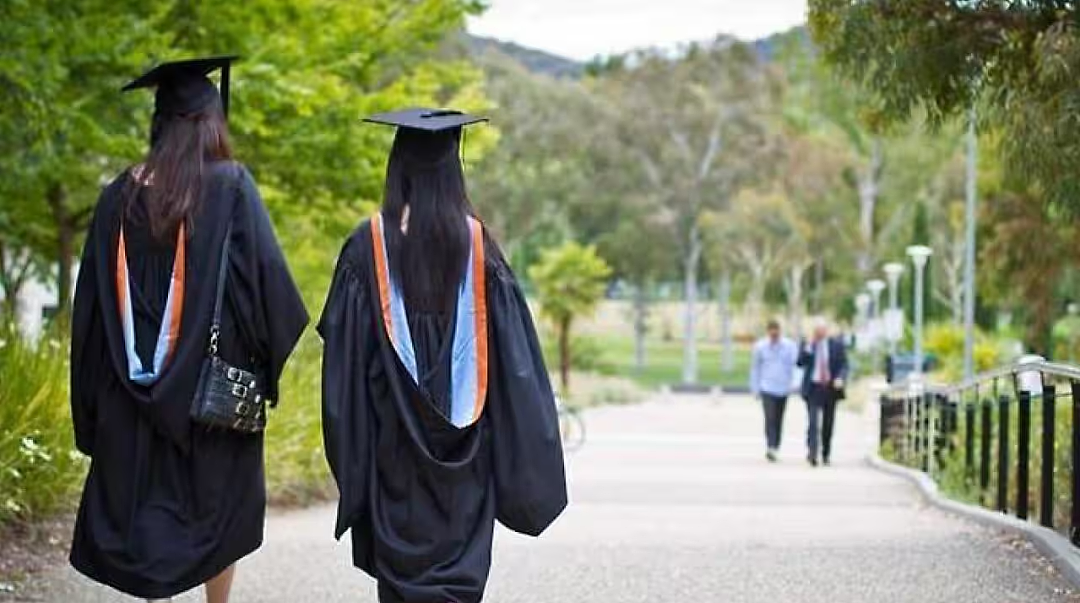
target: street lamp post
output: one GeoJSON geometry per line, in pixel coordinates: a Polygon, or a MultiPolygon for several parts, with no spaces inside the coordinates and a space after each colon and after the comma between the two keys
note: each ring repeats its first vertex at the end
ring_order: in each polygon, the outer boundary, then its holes
{"type": "Polygon", "coordinates": [[[872,302],[870,295],[866,293],[858,293],[854,299],[857,314],[859,326],[865,330],[872,310],[871,306],[872,302]]]}
{"type": "Polygon", "coordinates": [[[867,290],[871,293],[873,302],[871,308],[871,318],[877,318],[881,316],[880,300],[880,296],[887,286],[885,282],[879,279],[873,279],[866,283],[867,290]]]}
{"type": "Polygon", "coordinates": [[[968,118],[965,217],[965,248],[963,289],[964,293],[963,304],[964,336],[964,379],[970,379],[974,374],[974,338],[976,243],[977,167],[976,163],[977,143],[976,120],[974,104],[970,109],[968,118]]]}
{"type": "Polygon", "coordinates": [[[924,271],[932,252],[931,248],[924,245],[914,245],[908,247],[906,251],[915,268],[915,330],[914,334],[915,346],[915,361],[916,365],[913,374],[920,378],[923,371],[923,320],[924,309],[923,305],[924,271]]]}
{"type": "Polygon", "coordinates": [[[881,292],[884,291],[886,286],[885,281],[878,279],[873,279],[875,280],[866,281],[866,291],[870,292],[870,295],[874,295],[874,304],[870,310],[870,316],[875,317],[881,317],[881,292]]]}
{"type": "Polygon", "coordinates": [[[881,305],[881,294],[886,287],[886,283],[879,279],[872,279],[866,283],[866,287],[870,294],[871,301],[870,310],[870,316],[867,331],[869,336],[870,350],[871,357],[875,366],[879,366],[881,347],[881,340],[885,334],[884,332],[881,305]]]}
{"type": "MultiPolygon", "coordinates": [[[[890,320],[896,320],[896,316],[898,311],[898,289],[899,281],[904,271],[904,264],[897,262],[892,262],[884,265],[883,270],[888,280],[890,320]]],[[[889,353],[895,356],[898,340],[902,337],[902,333],[897,333],[894,329],[886,327],[889,341],[889,353]]]]}
{"type": "Polygon", "coordinates": [[[870,315],[870,328],[875,356],[878,350],[880,341],[884,334],[881,305],[881,294],[886,287],[886,283],[879,279],[872,279],[866,283],[866,288],[870,292],[872,301],[870,315]]]}

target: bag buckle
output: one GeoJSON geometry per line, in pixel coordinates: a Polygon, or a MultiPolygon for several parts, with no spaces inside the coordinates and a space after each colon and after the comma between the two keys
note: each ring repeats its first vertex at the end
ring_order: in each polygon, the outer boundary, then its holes
{"type": "Polygon", "coordinates": [[[233,396],[240,398],[246,398],[248,394],[248,389],[244,384],[234,383],[231,388],[231,392],[233,396]]]}
{"type": "Polygon", "coordinates": [[[218,325],[212,325],[210,331],[210,340],[208,348],[209,354],[212,356],[217,356],[218,352],[218,345],[220,334],[220,329],[218,325]]]}
{"type": "Polygon", "coordinates": [[[239,382],[242,376],[240,370],[234,367],[229,367],[227,371],[227,377],[230,381],[239,382]]]}
{"type": "Polygon", "coordinates": [[[241,401],[236,404],[234,411],[238,417],[245,417],[247,413],[249,405],[246,401],[241,401]]]}

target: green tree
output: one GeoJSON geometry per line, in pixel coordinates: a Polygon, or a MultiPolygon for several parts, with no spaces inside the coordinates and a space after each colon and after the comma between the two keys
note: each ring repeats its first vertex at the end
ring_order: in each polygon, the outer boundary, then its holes
{"type": "Polygon", "coordinates": [[[1000,134],[990,133],[985,137],[989,153],[984,154],[980,168],[980,189],[985,190],[986,202],[982,206],[978,239],[982,241],[980,257],[985,268],[977,275],[980,297],[1012,312],[1016,323],[1024,326],[1022,337],[1026,348],[1049,358],[1053,352],[1051,337],[1052,326],[1068,301],[1074,297],[1075,283],[1068,277],[1074,272],[1080,248],[1075,235],[1074,221],[1062,207],[1043,202],[1044,191],[1039,187],[1008,176],[995,150],[1000,134]]]}
{"type": "Polygon", "coordinates": [[[805,131],[788,126],[784,133],[782,168],[778,174],[777,189],[786,197],[785,210],[778,215],[787,223],[788,236],[778,258],[784,291],[788,306],[788,317],[792,333],[800,333],[806,308],[805,282],[808,270],[829,261],[839,266],[850,265],[843,260],[852,247],[845,240],[851,213],[851,192],[842,177],[853,158],[842,139],[828,132],[816,129],[805,131]]]}
{"type": "Polygon", "coordinates": [[[1080,88],[1075,87],[1075,72],[1080,63],[1080,31],[1076,26],[1080,9],[1075,3],[1054,0],[950,2],[938,0],[809,0],[810,27],[827,60],[870,85],[876,93],[875,114],[887,120],[904,120],[923,107],[932,123],[940,124],[952,117],[963,116],[978,99],[983,99],[986,119],[1004,130],[1002,150],[1012,175],[1037,183],[1045,190],[1045,199],[1074,211],[1080,210],[1080,174],[1074,169],[1080,159],[1080,124],[1073,118],[1080,99],[1080,88]]]}
{"type": "Polygon", "coordinates": [[[634,66],[606,73],[599,90],[619,114],[618,141],[632,157],[648,193],[670,218],[682,267],[685,300],[683,381],[691,384],[698,379],[695,316],[703,249],[701,218],[708,211],[722,210],[744,185],[760,175],[773,149],[765,115],[775,99],[774,78],[752,47],[722,37],[711,44],[690,46],[679,59],[652,52],[641,52],[628,62],[634,66]]]}
{"type": "Polygon", "coordinates": [[[500,125],[498,146],[476,165],[470,193],[489,226],[493,228],[518,269],[535,262],[541,250],[569,238],[596,245],[597,253],[613,267],[613,276],[632,286],[636,358],[639,369],[645,365],[644,341],[651,288],[656,280],[668,274],[675,265],[671,245],[641,245],[643,238],[652,241],[672,241],[670,221],[649,191],[634,160],[619,141],[617,113],[596,90],[604,84],[601,78],[582,81],[558,79],[530,72],[507,56],[489,49],[478,58],[486,73],[486,88],[495,106],[491,117],[500,125]]]}
{"type": "MultiPolygon", "coordinates": [[[[343,238],[380,203],[386,160],[394,130],[363,123],[362,116],[405,106],[449,106],[477,112],[487,107],[481,74],[465,60],[444,54],[444,43],[463,29],[465,16],[483,8],[477,0],[360,0],[256,0],[226,7],[215,0],[175,0],[170,3],[167,24],[172,54],[238,53],[243,57],[234,70],[231,127],[240,159],[253,168],[274,221],[290,225],[281,235],[289,257],[302,281],[308,303],[317,306],[330,276],[327,270],[343,238]]],[[[469,158],[481,155],[494,138],[486,127],[468,138],[469,158]]]]}
{"type": "Polygon", "coordinates": [[[701,221],[704,226],[706,249],[717,264],[739,267],[746,276],[748,284],[743,305],[745,310],[753,317],[755,331],[764,323],[766,290],[776,277],[784,256],[793,241],[792,207],[788,198],[774,190],[750,189],[741,192],[735,197],[728,211],[707,213],[701,221]]]}
{"type": "Polygon", "coordinates": [[[931,266],[934,270],[934,287],[928,291],[934,302],[934,312],[941,318],[948,316],[956,326],[962,324],[963,310],[963,272],[966,243],[964,234],[965,184],[965,163],[963,155],[958,152],[945,161],[940,172],[932,178],[925,204],[928,221],[934,226],[929,229],[930,240],[929,244],[934,250],[931,266]]]}
{"type": "MultiPolygon", "coordinates": [[[[872,112],[873,91],[864,84],[849,77],[824,61],[802,28],[775,37],[776,60],[784,70],[782,110],[778,116],[783,137],[784,167],[777,171],[780,182],[809,226],[813,279],[812,304],[818,313],[849,299],[852,290],[862,288],[866,280],[875,276],[879,263],[903,256],[915,201],[933,197],[940,173],[956,153],[958,138],[950,128],[938,133],[927,132],[921,115],[910,123],[885,123],[872,112]]],[[[788,270],[787,281],[799,276],[788,270]]]]}
{"type": "Polygon", "coordinates": [[[544,251],[540,261],[529,269],[529,275],[535,285],[541,306],[541,312],[555,327],[558,339],[560,376],[563,393],[569,391],[569,374],[572,360],[570,353],[571,329],[574,320],[592,312],[603,297],[607,280],[612,271],[603,259],[597,255],[595,248],[570,241],[561,246],[544,251]]]}
{"type": "MultiPolygon", "coordinates": [[[[315,0],[261,0],[225,5],[212,0],[177,0],[150,2],[88,0],[77,2],[16,0],[0,3],[0,46],[0,101],[7,111],[0,127],[0,164],[6,177],[0,183],[0,222],[27,226],[26,232],[3,231],[1,244],[21,258],[27,250],[43,265],[58,265],[55,275],[61,301],[69,300],[71,265],[101,184],[125,166],[139,160],[144,150],[151,104],[147,94],[119,95],[120,85],[150,65],[171,58],[235,52],[243,58],[234,71],[230,124],[239,157],[255,171],[274,219],[291,223],[289,231],[320,241],[318,254],[310,254],[320,275],[332,258],[338,241],[378,202],[391,130],[362,124],[362,115],[406,105],[452,105],[469,110],[487,107],[480,73],[466,61],[443,55],[443,42],[463,29],[465,16],[483,9],[478,0],[364,0],[356,2],[315,0]]],[[[494,135],[483,129],[469,143],[470,156],[478,156],[492,144],[494,135]]]]}
{"type": "Polygon", "coordinates": [[[66,309],[70,295],[77,238],[87,226],[103,175],[119,169],[123,158],[137,148],[139,138],[130,125],[131,102],[117,94],[123,78],[137,72],[152,49],[164,42],[155,24],[162,14],[159,4],[128,1],[110,2],[91,0],[77,2],[17,0],[0,4],[0,44],[5,50],[0,57],[0,102],[5,108],[5,123],[0,129],[4,182],[0,182],[0,196],[6,220],[38,235],[33,243],[12,233],[3,235],[8,254],[39,253],[47,248],[56,266],[56,287],[61,309],[66,309]]]}
{"type": "Polygon", "coordinates": [[[597,242],[598,251],[613,267],[613,275],[630,285],[632,297],[632,318],[635,346],[635,366],[638,371],[644,370],[647,362],[645,340],[647,333],[651,300],[650,295],[657,282],[674,273],[678,263],[674,246],[666,243],[673,239],[672,224],[648,200],[628,195],[623,198],[623,212],[612,222],[612,226],[597,242]]]}
{"type": "Polygon", "coordinates": [[[574,232],[574,208],[597,201],[600,190],[595,184],[594,157],[590,135],[598,122],[596,102],[579,82],[530,73],[512,59],[490,49],[478,58],[486,77],[486,89],[494,105],[491,116],[499,128],[498,145],[475,165],[470,183],[470,195],[487,224],[496,233],[515,268],[522,269],[536,260],[541,249],[555,245],[569,237],[588,240],[574,232]]]}

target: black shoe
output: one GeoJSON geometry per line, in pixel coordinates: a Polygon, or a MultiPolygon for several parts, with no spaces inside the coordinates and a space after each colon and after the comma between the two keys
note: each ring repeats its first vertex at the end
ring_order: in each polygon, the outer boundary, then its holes
{"type": "Polygon", "coordinates": [[[818,465],[818,461],[816,457],[811,456],[807,458],[808,463],[813,467],[817,467],[818,465]]]}
{"type": "Polygon", "coordinates": [[[777,455],[775,451],[771,449],[767,451],[766,457],[769,462],[775,463],[777,460],[777,455]]]}
{"type": "Polygon", "coordinates": [[[826,466],[831,466],[831,462],[829,458],[827,456],[823,458],[823,464],[826,466]]]}

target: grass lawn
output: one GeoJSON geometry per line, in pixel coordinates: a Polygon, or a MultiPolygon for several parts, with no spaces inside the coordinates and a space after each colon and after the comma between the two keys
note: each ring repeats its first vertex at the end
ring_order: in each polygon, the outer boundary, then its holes
{"type": "MultiPolygon", "coordinates": [[[[635,366],[633,337],[603,336],[594,338],[596,344],[603,352],[602,362],[611,366],[616,374],[629,378],[643,386],[653,388],[682,382],[683,344],[680,340],[665,341],[655,338],[648,339],[646,343],[646,367],[640,373],[635,366]]],[[[732,387],[746,387],[749,379],[750,352],[747,347],[736,346],[734,356],[734,370],[728,373],[721,370],[721,345],[714,342],[698,342],[699,383],[732,387]]]]}

